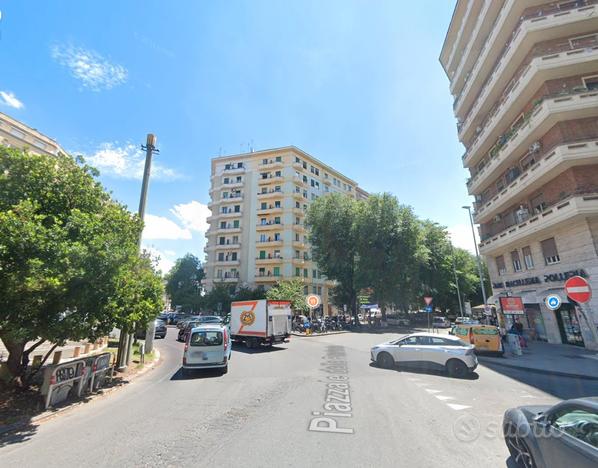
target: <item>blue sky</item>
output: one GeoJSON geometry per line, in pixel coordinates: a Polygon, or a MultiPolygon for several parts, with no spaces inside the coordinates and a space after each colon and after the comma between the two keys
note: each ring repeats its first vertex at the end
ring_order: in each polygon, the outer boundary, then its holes
{"type": "Polygon", "coordinates": [[[27,0],[0,3],[0,110],[53,137],[68,151],[86,155],[102,172],[101,180],[117,198],[136,211],[140,186],[141,159],[137,149],[149,131],[157,134],[159,151],[150,187],[144,244],[160,253],[164,268],[189,250],[203,258],[211,157],[255,149],[295,145],[348,175],[370,192],[390,191],[419,214],[450,227],[457,244],[473,249],[466,212],[460,207],[469,202],[464,183],[467,174],[459,162],[463,149],[457,138],[448,81],[437,59],[454,6],[453,1],[219,1],[35,2],[27,0]]]}

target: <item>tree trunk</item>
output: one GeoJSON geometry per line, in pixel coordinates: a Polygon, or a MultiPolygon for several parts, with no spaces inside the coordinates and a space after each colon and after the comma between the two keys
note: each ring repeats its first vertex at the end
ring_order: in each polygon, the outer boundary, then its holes
{"type": "Polygon", "coordinates": [[[17,385],[21,386],[21,378],[26,368],[22,364],[23,355],[27,340],[14,340],[3,336],[2,340],[8,352],[7,367],[14,380],[17,385]]]}

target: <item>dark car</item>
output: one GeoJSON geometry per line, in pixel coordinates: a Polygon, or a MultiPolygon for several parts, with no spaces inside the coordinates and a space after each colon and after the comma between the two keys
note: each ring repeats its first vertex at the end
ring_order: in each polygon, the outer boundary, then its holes
{"type": "Polygon", "coordinates": [[[218,316],[200,316],[184,322],[184,326],[179,329],[177,340],[180,341],[185,342],[192,328],[196,327],[202,324],[214,323],[219,324],[223,324],[222,318],[218,316]]]}
{"type": "Polygon", "coordinates": [[[505,441],[513,459],[519,467],[562,467],[567,466],[579,468],[598,466],[598,396],[564,401],[553,406],[523,406],[506,410],[503,421],[503,430],[505,441]]]}
{"type": "MultiPolygon", "coordinates": [[[[159,319],[155,319],[155,329],[154,338],[165,338],[167,333],[167,327],[164,321],[159,319]]],[[[136,334],[137,339],[145,339],[146,335],[146,329],[137,329],[136,334]]]]}

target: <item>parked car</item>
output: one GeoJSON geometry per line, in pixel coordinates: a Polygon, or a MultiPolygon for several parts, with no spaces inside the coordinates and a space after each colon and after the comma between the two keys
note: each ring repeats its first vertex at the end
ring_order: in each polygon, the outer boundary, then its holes
{"type": "Polygon", "coordinates": [[[182,368],[183,375],[189,374],[189,371],[199,369],[218,368],[222,369],[223,373],[227,373],[229,361],[231,357],[232,343],[228,327],[222,324],[216,323],[209,323],[192,328],[187,338],[183,355],[182,368]]]}
{"type": "Polygon", "coordinates": [[[374,346],[371,350],[371,360],[383,368],[394,368],[397,364],[399,367],[406,366],[414,366],[446,371],[450,375],[456,377],[464,377],[475,370],[478,364],[473,345],[468,344],[453,336],[442,336],[430,333],[415,333],[399,339],[374,346]]]}
{"type": "Polygon", "coordinates": [[[513,459],[519,466],[544,468],[569,466],[577,468],[598,467],[598,397],[590,397],[563,401],[553,406],[523,406],[506,410],[503,420],[503,430],[505,442],[513,459]]]}
{"type": "Polygon", "coordinates": [[[177,341],[185,342],[192,328],[204,324],[208,324],[212,323],[217,324],[222,324],[222,318],[218,316],[201,316],[182,322],[178,332],[177,341]]]}
{"type": "MultiPolygon", "coordinates": [[[[166,324],[163,320],[155,319],[155,331],[154,338],[165,338],[167,333],[167,329],[166,324]]],[[[135,334],[136,338],[141,339],[146,339],[146,330],[138,327],[135,334]]]]}
{"type": "Polygon", "coordinates": [[[442,317],[433,317],[432,324],[433,328],[449,328],[451,327],[450,323],[446,318],[442,317]]]}
{"type": "Polygon", "coordinates": [[[475,346],[476,352],[490,352],[502,355],[504,351],[500,334],[498,327],[489,325],[469,324],[456,325],[452,330],[453,335],[475,346]]]}

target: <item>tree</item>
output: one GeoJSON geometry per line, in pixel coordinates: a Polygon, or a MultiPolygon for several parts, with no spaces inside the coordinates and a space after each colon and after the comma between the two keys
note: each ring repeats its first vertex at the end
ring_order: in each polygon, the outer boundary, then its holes
{"type": "Polygon", "coordinates": [[[230,305],[234,298],[234,287],[223,283],[218,284],[214,284],[213,288],[204,296],[204,307],[211,312],[216,312],[219,314],[226,314],[230,312],[230,305]]]}
{"type": "Polygon", "coordinates": [[[0,336],[9,352],[7,367],[18,385],[28,365],[29,354],[46,340],[58,345],[69,339],[95,339],[109,333],[114,326],[122,326],[135,321],[145,323],[162,309],[162,286],[149,261],[138,258],[138,241],[143,224],[123,206],[112,200],[96,179],[98,171],[66,155],[51,156],[39,155],[0,146],[0,336]],[[26,350],[26,344],[32,341],[36,342],[26,350]]]}
{"type": "Polygon", "coordinates": [[[413,283],[417,276],[417,266],[422,255],[420,226],[416,217],[411,208],[400,205],[394,196],[387,193],[379,195],[372,195],[359,206],[356,232],[357,236],[358,271],[359,283],[372,288],[374,299],[378,302],[384,317],[387,306],[400,301],[408,302],[412,297],[413,283]]]}
{"type": "Polygon", "coordinates": [[[307,214],[306,223],[310,231],[309,240],[312,246],[312,255],[322,273],[326,278],[338,282],[335,288],[335,297],[344,299],[350,306],[355,317],[357,313],[357,296],[360,286],[357,282],[357,241],[356,222],[358,206],[358,202],[351,198],[340,194],[331,194],[319,198],[311,203],[307,214]]]}
{"type": "Polygon", "coordinates": [[[201,281],[204,276],[204,271],[198,258],[190,253],[188,253],[184,256],[176,260],[175,264],[166,276],[166,291],[169,296],[173,306],[180,306],[182,310],[190,312],[199,311],[202,304],[202,292],[201,281]]]}
{"type": "Polygon", "coordinates": [[[302,281],[297,279],[278,282],[275,286],[269,289],[266,293],[266,298],[269,300],[290,301],[292,310],[296,313],[305,313],[309,312],[309,308],[305,302],[304,289],[302,281]]]}
{"type": "Polygon", "coordinates": [[[237,301],[260,300],[266,298],[266,291],[263,286],[259,286],[254,289],[247,287],[242,286],[235,292],[233,301],[237,301]]]}

